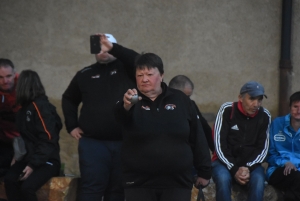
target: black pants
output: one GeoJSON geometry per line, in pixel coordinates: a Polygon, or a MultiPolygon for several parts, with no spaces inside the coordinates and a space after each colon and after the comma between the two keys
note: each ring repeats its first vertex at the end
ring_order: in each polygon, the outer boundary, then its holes
{"type": "Polygon", "coordinates": [[[78,199],[81,201],[100,201],[102,197],[104,197],[103,201],[124,201],[124,191],[122,185],[121,157],[121,150],[122,142],[118,141],[102,141],[86,137],[82,137],[79,141],[78,147],[79,155],[79,161],[81,176],[80,194],[78,199]]]}
{"type": "Polygon", "coordinates": [[[12,143],[7,143],[0,141],[0,177],[4,176],[6,172],[7,172],[10,167],[10,166],[13,156],[14,153],[12,143]]]}
{"type": "Polygon", "coordinates": [[[191,199],[191,189],[178,188],[164,189],[159,189],[139,188],[131,188],[129,189],[125,189],[125,195],[126,201],[190,201],[191,199]]]}
{"type": "Polygon", "coordinates": [[[21,161],[15,163],[10,169],[7,173],[4,179],[6,194],[9,201],[37,201],[36,192],[39,188],[43,185],[52,177],[57,176],[61,165],[57,162],[52,165],[48,164],[43,165],[34,170],[31,174],[27,179],[23,181],[19,181],[19,176],[27,165],[28,164],[21,161]]]}
{"type": "Polygon", "coordinates": [[[271,176],[268,183],[279,189],[284,191],[285,192],[284,196],[286,201],[299,201],[300,199],[300,172],[292,170],[290,174],[286,176],[283,173],[285,167],[281,167],[276,169],[271,176]]]}

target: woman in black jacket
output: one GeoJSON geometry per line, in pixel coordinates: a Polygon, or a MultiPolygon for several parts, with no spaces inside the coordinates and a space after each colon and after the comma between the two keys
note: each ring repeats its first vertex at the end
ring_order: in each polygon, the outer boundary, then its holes
{"type": "MultiPolygon", "coordinates": [[[[137,89],[128,89],[123,98],[123,101],[119,101],[116,105],[115,114],[118,121],[122,124],[123,128],[122,164],[123,172],[123,183],[125,191],[125,196],[127,201],[190,201],[193,182],[192,173],[192,165],[197,170],[196,185],[207,186],[211,175],[211,161],[207,142],[200,122],[197,118],[197,113],[191,101],[185,94],[178,90],[170,88],[163,82],[164,70],[161,58],[155,54],[151,53],[147,53],[137,56],[135,61],[137,89]]],[[[114,47],[122,51],[122,47],[114,43],[114,47]]]]}
{"type": "Polygon", "coordinates": [[[19,77],[16,89],[17,93],[16,102],[22,107],[17,114],[17,126],[21,135],[24,140],[27,152],[24,157],[13,165],[5,177],[5,187],[8,200],[13,201],[21,200],[24,201],[33,201],[37,200],[36,191],[52,177],[58,175],[60,167],[59,146],[59,132],[62,127],[61,119],[57,114],[56,109],[48,100],[43,86],[37,73],[31,70],[23,70],[19,77]]]}

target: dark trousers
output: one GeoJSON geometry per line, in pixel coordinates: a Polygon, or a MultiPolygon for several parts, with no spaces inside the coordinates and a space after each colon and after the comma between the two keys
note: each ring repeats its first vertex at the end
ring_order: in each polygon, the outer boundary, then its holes
{"type": "Polygon", "coordinates": [[[78,149],[79,155],[79,161],[81,177],[81,180],[79,196],[79,201],[100,201],[104,197],[103,201],[124,201],[124,191],[122,186],[121,167],[121,150],[122,142],[118,141],[102,141],[86,137],[82,137],[79,141],[78,149]]]}
{"type": "Polygon", "coordinates": [[[14,153],[12,143],[7,143],[0,141],[0,177],[4,176],[6,172],[7,172],[10,167],[10,166],[13,156],[14,153]]]}
{"type": "Polygon", "coordinates": [[[191,199],[191,189],[177,188],[160,189],[140,188],[128,188],[130,189],[125,189],[125,193],[126,201],[190,201],[191,199]]]}
{"type": "Polygon", "coordinates": [[[300,199],[300,172],[292,170],[291,173],[286,176],[283,173],[285,167],[281,167],[276,169],[271,176],[268,183],[279,189],[284,191],[285,192],[284,194],[285,200],[290,201],[299,201],[300,199]]]}
{"type": "Polygon", "coordinates": [[[15,163],[10,169],[7,173],[4,179],[6,193],[9,201],[37,201],[36,192],[39,188],[47,182],[52,176],[57,176],[60,168],[60,163],[52,163],[52,165],[48,164],[43,165],[33,170],[31,174],[27,179],[23,181],[19,181],[19,176],[27,165],[27,163],[21,161],[15,163]]]}

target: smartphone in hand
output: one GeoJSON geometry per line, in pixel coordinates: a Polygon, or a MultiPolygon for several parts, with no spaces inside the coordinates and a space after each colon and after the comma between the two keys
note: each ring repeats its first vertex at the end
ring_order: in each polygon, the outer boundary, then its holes
{"type": "Polygon", "coordinates": [[[100,41],[100,36],[98,35],[91,35],[90,38],[90,48],[91,54],[99,54],[101,50],[100,41]]]}

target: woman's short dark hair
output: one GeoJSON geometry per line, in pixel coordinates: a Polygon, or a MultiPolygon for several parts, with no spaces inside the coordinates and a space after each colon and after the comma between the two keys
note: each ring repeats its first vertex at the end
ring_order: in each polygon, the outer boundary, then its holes
{"type": "Polygon", "coordinates": [[[32,101],[36,98],[42,95],[45,95],[45,90],[41,82],[39,75],[35,71],[29,70],[23,70],[20,74],[17,82],[16,91],[16,100],[17,104],[24,105],[29,103],[32,101]]]}
{"type": "Polygon", "coordinates": [[[297,102],[300,101],[300,91],[293,93],[290,97],[290,101],[289,106],[291,106],[293,102],[297,102]]]}
{"type": "Polygon", "coordinates": [[[147,69],[157,68],[162,76],[163,72],[164,74],[163,64],[162,59],[157,55],[153,53],[142,53],[142,54],[137,56],[135,61],[135,65],[136,69],[140,69],[149,68],[147,69]]]}

